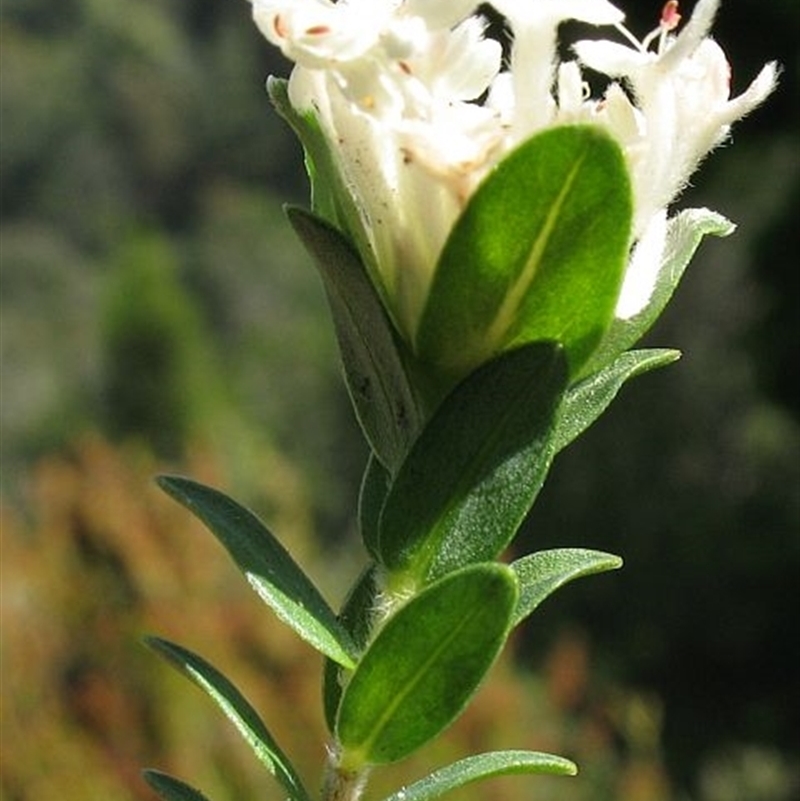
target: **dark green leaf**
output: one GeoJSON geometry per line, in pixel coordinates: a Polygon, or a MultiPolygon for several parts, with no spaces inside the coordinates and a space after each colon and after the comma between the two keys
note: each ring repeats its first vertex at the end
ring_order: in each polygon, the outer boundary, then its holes
{"type": "Polygon", "coordinates": [[[362,481],[359,498],[359,529],[367,551],[377,559],[379,551],[379,522],[384,503],[391,484],[391,477],[388,472],[373,454],[369,459],[362,481]]]}
{"type": "Polygon", "coordinates": [[[346,667],[353,667],[357,651],[344,629],[315,586],[283,547],[263,525],[254,514],[220,492],[185,478],[173,477],[159,477],[159,486],[204,522],[220,541],[261,598],[272,608],[279,618],[319,651],[346,667]]]}
{"type": "Polygon", "coordinates": [[[417,336],[417,351],[422,359],[461,376],[509,345],[540,340],[558,341],[565,346],[572,374],[576,373],[592,352],[612,319],[630,243],[632,197],[624,158],[617,144],[596,126],[571,126],[552,129],[532,137],[507,156],[479,187],[455,225],[441,255],[417,336]]]}
{"type": "Polygon", "coordinates": [[[207,797],[199,791],[182,781],[163,772],[148,769],[143,771],[142,775],[151,788],[165,801],[208,801],[207,797]]]}
{"type": "Polygon", "coordinates": [[[361,426],[373,450],[388,469],[393,473],[403,458],[421,426],[417,404],[407,376],[399,340],[377,293],[356,253],[340,232],[308,212],[294,207],[286,209],[289,219],[316,262],[324,283],[341,352],[348,389],[361,426]]]}
{"type": "Polygon", "coordinates": [[[667,222],[666,237],[656,282],[649,300],[639,312],[627,319],[615,318],[589,363],[581,370],[584,376],[603,367],[618,355],[632,346],[648,331],[658,318],[671,298],[691,258],[705,235],[728,236],[736,227],[724,217],[707,209],[686,209],[667,222]]]}
{"type": "Polygon", "coordinates": [[[622,558],[605,552],[573,548],[566,548],[536,552],[513,562],[511,568],[517,576],[519,584],[519,597],[513,618],[513,625],[517,625],[537,608],[539,604],[560,587],[577,578],[622,567],[622,558]]]}
{"type": "Polygon", "coordinates": [[[564,398],[556,430],[554,450],[558,452],[565,447],[587,429],[606,409],[616,396],[621,386],[631,378],[649,371],[672,363],[680,357],[680,351],[666,349],[648,349],[623,353],[614,361],[569,389],[564,398]]]}
{"type": "Polygon", "coordinates": [[[545,774],[571,776],[577,774],[577,768],[574,763],[561,757],[543,753],[523,751],[499,751],[471,756],[447,766],[387,797],[384,801],[432,801],[451,791],[473,782],[493,777],[514,774],[545,774]]]}
{"type": "MultiPolygon", "coordinates": [[[[377,612],[379,587],[377,569],[373,564],[363,572],[351,590],[343,605],[339,619],[350,635],[357,647],[362,650],[366,647],[377,612]]],[[[334,730],[336,716],[342,692],[349,672],[330,659],[326,659],[323,677],[323,701],[326,721],[330,729],[334,730]]]]}
{"type": "Polygon", "coordinates": [[[215,668],[203,659],[185,648],[157,637],[147,637],[146,642],[152,649],[194,682],[214,700],[248,743],[260,761],[281,784],[294,801],[309,801],[309,797],[291,764],[272,738],[263,722],[250,704],[233,684],[215,668]]]}
{"type": "Polygon", "coordinates": [[[510,618],[518,600],[515,575],[506,565],[496,564],[475,565],[450,574],[428,587],[397,611],[380,630],[365,652],[343,693],[337,721],[337,736],[344,750],[343,763],[357,766],[395,761],[408,755],[445,729],[462,710],[474,693],[501,649],[508,635],[510,618]]]}
{"type": "Polygon", "coordinates": [[[554,419],[567,376],[561,349],[550,343],[535,343],[505,353],[472,374],[446,398],[412,448],[387,496],[380,523],[380,559],[393,571],[403,571],[421,580],[439,575],[461,565],[494,559],[513,537],[541,487],[552,458],[551,438],[554,419]]]}

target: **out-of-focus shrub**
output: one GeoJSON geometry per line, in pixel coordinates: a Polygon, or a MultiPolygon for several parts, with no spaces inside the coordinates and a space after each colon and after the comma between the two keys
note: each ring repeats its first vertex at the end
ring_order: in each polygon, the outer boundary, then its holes
{"type": "Polygon", "coordinates": [[[217,352],[203,327],[199,314],[178,282],[176,258],[167,241],[154,234],[138,233],[122,248],[113,270],[111,291],[107,306],[104,336],[104,414],[107,430],[117,437],[141,437],[155,448],[156,452],[169,457],[179,457],[183,444],[198,436],[215,410],[223,383],[218,380],[217,352]]]}

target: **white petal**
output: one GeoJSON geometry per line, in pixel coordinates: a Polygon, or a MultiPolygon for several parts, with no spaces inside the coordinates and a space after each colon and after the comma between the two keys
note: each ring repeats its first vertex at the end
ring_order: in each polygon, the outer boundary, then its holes
{"type": "Polygon", "coordinates": [[[625,320],[633,317],[645,308],[654,290],[664,259],[664,254],[667,232],[667,218],[666,209],[655,214],[647,226],[644,234],[634,249],[625,275],[615,311],[615,317],[625,320]]]}
{"type": "Polygon", "coordinates": [[[452,31],[435,33],[424,62],[412,62],[411,66],[415,75],[423,80],[437,97],[455,100],[473,100],[485,92],[500,70],[502,59],[502,46],[497,42],[483,37],[485,26],[481,20],[473,17],[458,26],[452,31]]]}
{"type": "Polygon", "coordinates": [[[617,140],[625,147],[635,146],[645,135],[644,122],[641,113],[631,102],[627,95],[618,83],[612,83],[608,88],[604,98],[602,110],[600,114],[617,140]]]}
{"type": "Polygon", "coordinates": [[[431,173],[454,179],[456,191],[460,179],[469,177],[469,173],[483,166],[501,138],[501,132],[498,115],[487,108],[469,103],[439,104],[435,111],[435,117],[429,121],[410,121],[403,129],[404,135],[401,140],[413,160],[420,163],[431,173]]]}
{"type": "Polygon", "coordinates": [[[289,79],[288,94],[292,107],[302,112],[315,111],[321,116],[325,118],[329,117],[327,94],[327,86],[329,78],[324,72],[297,67],[292,72],[289,79]]]}
{"type": "Polygon", "coordinates": [[[355,14],[351,6],[343,3],[333,4],[324,0],[296,0],[279,2],[275,0],[253,0],[253,16],[257,25],[268,40],[278,45],[286,56],[296,62],[312,68],[324,68],[334,62],[351,60],[359,57],[374,45],[383,27],[386,15],[378,4],[370,15],[355,14]]]}
{"type": "Polygon", "coordinates": [[[577,20],[596,25],[611,25],[621,23],[624,18],[624,13],[606,0],[560,0],[557,7],[564,13],[569,15],[561,18],[577,20]]]}
{"type": "Polygon", "coordinates": [[[515,22],[547,21],[553,24],[568,20],[577,20],[596,25],[608,25],[620,23],[624,18],[624,14],[607,0],[492,0],[491,4],[502,14],[510,20],[513,28],[515,22]]]}
{"type": "Polygon", "coordinates": [[[560,64],[558,71],[558,104],[561,122],[565,122],[569,119],[576,120],[580,117],[584,104],[584,82],[577,62],[571,61],[560,64]]]}
{"type": "Polygon", "coordinates": [[[580,61],[588,67],[613,78],[627,77],[655,61],[654,54],[641,52],[621,44],[605,40],[581,40],[574,44],[573,49],[580,61]]]}
{"type": "Polygon", "coordinates": [[[764,66],[757,76],[744,93],[731,100],[727,105],[727,113],[730,123],[748,114],[764,101],[772,92],[776,88],[778,69],[776,62],[771,62],[764,66]]]}
{"type": "Polygon", "coordinates": [[[405,0],[405,10],[409,15],[422,17],[430,28],[434,29],[449,28],[460,22],[473,13],[475,9],[479,4],[476,0],[405,0]]]}
{"type": "Polygon", "coordinates": [[[486,102],[486,106],[495,110],[499,115],[504,126],[510,126],[513,115],[514,104],[514,98],[513,77],[510,71],[505,71],[497,75],[491,84],[486,102]]]}
{"type": "Polygon", "coordinates": [[[453,29],[450,65],[445,71],[453,86],[460,87],[452,96],[465,100],[477,98],[486,91],[500,70],[502,63],[502,46],[495,40],[486,38],[486,23],[482,18],[470,17],[453,29]]]}

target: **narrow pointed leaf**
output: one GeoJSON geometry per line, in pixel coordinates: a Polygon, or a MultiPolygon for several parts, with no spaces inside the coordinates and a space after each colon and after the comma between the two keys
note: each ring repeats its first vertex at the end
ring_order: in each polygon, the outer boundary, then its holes
{"type": "Polygon", "coordinates": [[[294,801],[309,801],[309,797],[292,765],[275,742],[257,713],[236,687],[222,674],[205,660],[187,649],[157,637],[147,637],[145,641],[155,651],[207,693],[218,705],[250,746],[260,761],[281,784],[294,801]]]}
{"type": "Polygon", "coordinates": [[[441,732],[463,710],[499,653],[508,635],[510,618],[517,601],[516,578],[507,566],[495,563],[472,566],[451,574],[426,588],[392,616],[369,645],[343,693],[337,721],[337,736],[349,764],[360,765],[391,762],[405,757],[441,732]]]}
{"type": "MultiPolygon", "coordinates": [[[[353,641],[361,651],[366,647],[377,611],[379,588],[378,575],[376,566],[372,565],[363,572],[351,590],[342,607],[339,619],[350,635],[353,641]]],[[[330,730],[334,732],[336,716],[344,686],[346,682],[348,671],[330,659],[326,659],[323,674],[323,701],[325,717],[330,730]]]]}
{"type": "Polygon", "coordinates": [[[576,548],[564,548],[537,552],[514,561],[510,566],[516,575],[519,583],[519,597],[513,617],[513,626],[517,625],[528,616],[550,595],[563,585],[577,578],[620,568],[623,560],[615,555],[603,552],[576,548]]]}
{"type": "Polygon", "coordinates": [[[509,345],[541,340],[562,342],[574,375],[593,350],[611,321],[626,261],[631,232],[632,198],[624,157],[616,143],[596,126],[567,126],[548,130],[531,138],[506,157],[476,191],[454,227],[439,260],[418,333],[417,350],[423,360],[462,375],[509,345]]]}
{"type": "Polygon", "coordinates": [[[412,448],[388,494],[381,517],[379,547],[381,560],[393,571],[406,571],[420,579],[435,577],[462,565],[494,559],[514,536],[543,483],[552,458],[552,427],[567,376],[562,351],[551,343],[535,343],[506,353],[473,373],[446,398],[412,448]]]}
{"type": "Polygon", "coordinates": [[[556,452],[560,451],[587,429],[606,409],[613,400],[624,383],[636,376],[672,363],[680,357],[680,351],[669,349],[648,349],[625,352],[598,372],[589,376],[572,387],[565,394],[555,435],[554,448],[556,452]]]}
{"type": "Polygon", "coordinates": [[[388,469],[394,472],[420,428],[420,414],[407,376],[398,338],[379,297],[355,251],[341,233],[314,215],[294,206],[286,209],[291,223],[315,260],[323,280],[332,314],[343,363],[346,381],[355,410],[365,435],[373,450],[388,469]]]}
{"type": "Polygon", "coordinates": [[[582,370],[582,374],[588,374],[600,368],[636,343],[652,326],[661,314],[672,296],[688,265],[704,236],[713,235],[722,237],[730,235],[735,229],[735,225],[721,215],[704,208],[684,210],[668,221],[665,241],[656,283],[648,302],[639,312],[629,319],[615,318],[590,361],[582,370]]]}
{"type": "Polygon", "coordinates": [[[254,589],[281,619],[317,650],[346,667],[353,667],[357,651],[332,611],[315,586],[283,547],[254,514],[220,492],[185,478],[161,476],[158,480],[159,486],[198,517],[222,543],[254,589]]]}
{"type": "Polygon", "coordinates": [[[208,801],[207,797],[199,791],[181,780],[160,771],[147,769],[143,771],[142,775],[150,787],[165,801],[208,801]]]}
{"type": "Polygon", "coordinates": [[[423,779],[408,786],[388,797],[383,801],[432,801],[441,797],[447,793],[473,782],[499,776],[518,774],[544,774],[570,776],[577,774],[577,767],[573,762],[561,757],[544,753],[524,751],[500,751],[481,754],[468,757],[438,770],[423,779]]]}

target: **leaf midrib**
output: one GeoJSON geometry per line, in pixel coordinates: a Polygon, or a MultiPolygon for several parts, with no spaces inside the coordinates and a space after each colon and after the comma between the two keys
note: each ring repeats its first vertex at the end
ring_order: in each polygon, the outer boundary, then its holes
{"type": "Polygon", "coordinates": [[[413,678],[407,683],[404,691],[396,694],[392,702],[386,706],[384,713],[378,718],[371,735],[362,744],[359,750],[368,755],[398,708],[401,706],[423,679],[429,668],[438,658],[458,637],[463,629],[476,615],[477,611],[473,609],[468,614],[463,616],[457,626],[451,628],[449,633],[431,653],[427,659],[422,663],[413,678]]]}
{"type": "Polygon", "coordinates": [[[549,209],[545,222],[530,249],[528,257],[518,277],[506,293],[493,320],[487,330],[487,340],[494,345],[503,342],[518,315],[519,310],[537,273],[545,251],[555,228],[562,209],[576,179],[581,167],[587,156],[587,149],[578,158],[568,174],[560,191],[549,209]]]}

